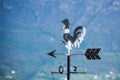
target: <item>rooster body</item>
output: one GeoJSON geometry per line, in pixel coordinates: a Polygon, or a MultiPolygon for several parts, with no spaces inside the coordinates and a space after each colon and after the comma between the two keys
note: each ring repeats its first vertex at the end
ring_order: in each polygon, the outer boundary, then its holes
{"type": "Polygon", "coordinates": [[[86,35],[86,31],[85,27],[81,26],[76,27],[74,30],[73,35],[70,34],[69,25],[69,20],[67,19],[65,19],[61,22],[65,25],[64,26],[63,29],[64,27],[64,32],[63,36],[64,40],[62,41],[67,49],[68,49],[68,51],[69,53],[71,49],[72,51],[72,47],[75,47],[76,49],[77,45],[79,49],[81,43],[84,39],[85,33],[86,35]]]}

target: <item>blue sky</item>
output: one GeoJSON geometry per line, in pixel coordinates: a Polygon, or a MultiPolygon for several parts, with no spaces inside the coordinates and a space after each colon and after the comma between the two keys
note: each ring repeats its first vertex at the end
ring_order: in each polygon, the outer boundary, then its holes
{"type": "MultiPolygon", "coordinates": [[[[73,32],[74,28],[80,25],[85,26],[87,30],[86,34],[85,39],[81,45],[81,48],[77,50],[86,50],[87,48],[91,48],[98,47],[102,48],[102,53],[111,52],[120,52],[120,41],[119,43],[120,37],[120,17],[120,0],[0,0],[0,56],[1,62],[5,62],[10,64],[13,65],[17,65],[13,63],[10,63],[8,59],[12,59],[14,61],[24,56],[26,58],[29,53],[29,57],[34,56],[34,58],[40,59],[39,58],[38,56],[44,56],[46,52],[48,52],[55,49],[59,52],[65,52],[66,50],[62,43],[59,41],[63,39],[62,38],[63,33],[62,29],[63,25],[60,21],[67,17],[70,21],[70,25],[71,33],[73,32]],[[13,56],[8,56],[11,55],[13,56]]],[[[17,60],[21,62],[24,60],[17,60]]],[[[40,61],[35,61],[35,65],[36,63],[40,61]]],[[[46,64],[48,64],[47,61],[46,59],[46,64]]]]}
{"type": "MultiPolygon", "coordinates": [[[[63,0],[58,1],[54,0],[35,0],[37,1],[29,0],[22,0],[24,1],[16,0],[11,1],[7,0],[1,0],[1,14],[0,12],[1,20],[1,29],[5,30],[5,31],[9,30],[8,32],[9,36],[10,36],[15,33],[18,38],[21,38],[25,40],[29,39],[27,37],[31,38],[38,41],[39,38],[35,38],[35,34],[36,36],[38,31],[39,33],[40,32],[46,36],[52,37],[55,39],[60,39],[63,37],[56,37],[58,36],[62,36],[62,26],[63,26],[60,21],[66,18],[70,19],[70,26],[72,30],[77,26],[80,25],[82,25],[86,27],[88,31],[87,34],[88,35],[94,36],[94,34],[95,33],[100,34],[95,36],[102,36],[107,35],[104,37],[108,40],[107,38],[112,37],[110,40],[113,39],[114,38],[115,40],[119,39],[119,23],[120,19],[119,18],[120,8],[120,4],[119,0],[108,0],[104,1],[104,0],[99,1],[93,0],[69,0],[61,1],[63,0]],[[91,32],[95,31],[92,33],[91,32]],[[32,37],[31,35],[32,33],[32,37]]],[[[116,41],[113,41],[113,45],[117,45],[118,48],[120,45],[117,44],[116,41]]],[[[90,40],[90,36],[85,38],[89,38],[90,40]]],[[[38,37],[39,37],[40,34],[38,33],[38,37]]],[[[2,32],[6,34],[8,33],[2,32]]]]}

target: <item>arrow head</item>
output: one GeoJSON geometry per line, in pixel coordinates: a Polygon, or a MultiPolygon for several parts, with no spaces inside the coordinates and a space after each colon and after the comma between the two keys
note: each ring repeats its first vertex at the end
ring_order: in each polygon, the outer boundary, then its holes
{"type": "Polygon", "coordinates": [[[54,51],[49,52],[48,55],[53,57],[56,58],[55,53],[56,50],[52,50],[54,51]]]}

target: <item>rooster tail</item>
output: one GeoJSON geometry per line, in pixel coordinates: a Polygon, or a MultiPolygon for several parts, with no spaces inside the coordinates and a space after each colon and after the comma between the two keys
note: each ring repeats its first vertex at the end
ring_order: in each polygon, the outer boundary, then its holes
{"type": "Polygon", "coordinates": [[[84,39],[85,33],[86,35],[86,31],[85,27],[81,26],[79,26],[75,28],[73,35],[75,39],[75,41],[73,45],[74,47],[78,46],[79,49],[81,43],[84,39]]]}
{"type": "Polygon", "coordinates": [[[82,32],[83,26],[79,26],[77,27],[76,27],[73,34],[74,38],[77,38],[82,32]]]}

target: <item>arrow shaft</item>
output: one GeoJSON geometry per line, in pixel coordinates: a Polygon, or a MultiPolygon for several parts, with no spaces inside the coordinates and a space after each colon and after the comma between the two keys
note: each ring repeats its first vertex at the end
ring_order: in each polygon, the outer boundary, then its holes
{"type": "Polygon", "coordinates": [[[86,55],[84,54],[71,54],[71,56],[74,55],[86,55]]]}

